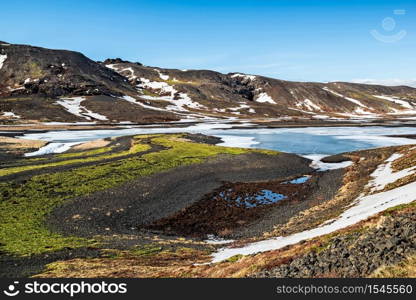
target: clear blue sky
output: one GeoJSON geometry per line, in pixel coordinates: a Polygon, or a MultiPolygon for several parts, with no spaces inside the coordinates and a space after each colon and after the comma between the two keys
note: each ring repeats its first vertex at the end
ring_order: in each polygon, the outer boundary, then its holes
{"type": "Polygon", "coordinates": [[[226,1],[208,0],[204,1],[172,0],[127,1],[105,0],[84,1],[70,0],[50,1],[44,0],[32,1],[14,0],[2,1],[0,11],[0,39],[11,43],[30,44],[45,47],[80,51],[92,59],[101,60],[110,57],[117,57],[156,66],[185,69],[212,69],[224,72],[238,71],[290,80],[313,81],[351,80],[368,78],[375,79],[416,79],[416,0],[385,1],[351,0],[316,1],[312,0],[226,1]],[[393,43],[385,43],[373,37],[370,31],[375,29],[381,34],[393,38],[403,29],[407,35],[393,43]],[[393,11],[399,9],[406,11],[397,14],[393,11]]]}

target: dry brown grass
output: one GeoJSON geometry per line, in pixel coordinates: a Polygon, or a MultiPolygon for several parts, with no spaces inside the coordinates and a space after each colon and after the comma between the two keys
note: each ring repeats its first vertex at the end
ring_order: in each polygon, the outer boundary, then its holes
{"type": "Polygon", "coordinates": [[[38,148],[39,148],[45,145],[47,143],[45,142],[46,141],[21,139],[8,137],[0,136],[0,145],[4,148],[13,150],[17,149],[38,148]]]}
{"type": "Polygon", "coordinates": [[[104,147],[110,144],[111,141],[106,140],[102,139],[97,140],[91,141],[76,145],[72,147],[72,150],[87,150],[99,148],[104,147]]]}
{"type": "Polygon", "coordinates": [[[330,219],[335,218],[344,211],[345,207],[347,206],[359,196],[370,179],[370,175],[376,168],[382,162],[394,152],[391,148],[386,148],[375,155],[372,153],[365,151],[347,155],[354,163],[354,164],[347,168],[343,180],[343,185],[335,197],[331,200],[303,211],[293,217],[285,225],[276,227],[274,231],[266,233],[263,236],[268,237],[286,235],[310,229],[315,227],[330,219]]]}
{"type": "Polygon", "coordinates": [[[400,152],[403,156],[392,163],[392,168],[394,171],[398,171],[411,167],[416,166],[416,148],[413,146],[403,146],[400,152]]]}
{"type": "Polygon", "coordinates": [[[410,278],[416,278],[416,255],[407,257],[404,261],[392,266],[383,266],[374,271],[369,277],[376,278],[399,278],[403,277],[410,278]]]}
{"type": "Polygon", "coordinates": [[[143,277],[152,278],[175,277],[188,277],[186,272],[182,271],[184,267],[188,268],[195,263],[203,263],[209,261],[209,254],[205,251],[188,248],[180,248],[174,251],[168,251],[164,250],[152,252],[140,251],[129,251],[107,250],[108,257],[103,258],[79,259],[75,259],[64,261],[59,261],[49,264],[44,272],[35,276],[42,278],[77,277],[86,278],[107,277],[111,278],[116,277],[133,277],[138,278],[143,277]]]}

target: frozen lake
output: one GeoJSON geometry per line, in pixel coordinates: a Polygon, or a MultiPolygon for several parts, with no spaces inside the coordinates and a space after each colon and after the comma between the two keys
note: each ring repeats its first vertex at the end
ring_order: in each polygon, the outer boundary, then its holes
{"type": "Polygon", "coordinates": [[[22,137],[28,139],[40,139],[51,143],[36,154],[40,154],[65,151],[72,145],[83,142],[103,138],[139,134],[164,133],[177,133],[182,132],[199,133],[221,137],[225,142],[221,145],[228,146],[262,148],[294,153],[302,155],[321,154],[327,155],[357,150],[379,147],[412,144],[416,143],[414,139],[391,137],[387,135],[403,135],[416,134],[416,128],[412,127],[317,127],[295,128],[272,128],[268,129],[250,128],[250,124],[235,125],[220,123],[207,123],[193,125],[188,127],[156,128],[148,126],[136,127],[131,126],[119,129],[101,130],[55,131],[50,131],[42,133],[29,133],[22,137]],[[241,126],[241,128],[230,128],[233,126],[241,126]]]}

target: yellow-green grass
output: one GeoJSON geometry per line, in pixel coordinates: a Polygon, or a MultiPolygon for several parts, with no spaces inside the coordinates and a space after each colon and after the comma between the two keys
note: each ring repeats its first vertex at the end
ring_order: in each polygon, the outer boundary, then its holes
{"type": "Polygon", "coordinates": [[[201,82],[193,81],[185,81],[174,79],[167,79],[169,80],[164,80],[164,82],[168,83],[170,85],[176,85],[174,84],[179,85],[177,84],[186,85],[199,85],[200,83],[201,82]]]}
{"type": "Polygon", "coordinates": [[[131,149],[115,153],[104,155],[100,155],[91,157],[92,155],[96,155],[102,153],[106,153],[111,151],[111,147],[106,147],[89,151],[82,152],[76,153],[69,153],[57,155],[55,157],[63,159],[66,158],[78,158],[49,163],[32,165],[26,165],[14,167],[6,168],[0,170],[0,176],[10,175],[26,171],[35,170],[53,167],[65,166],[73,164],[94,162],[109,159],[120,157],[138,152],[146,151],[142,148],[146,145],[134,145],[131,149]]]}
{"type": "Polygon", "coordinates": [[[16,183],[12,181],[0,183],[0,250],[15,255],[28,255],[60,250],[66,247],[79,247],[86,246],[96,243],[95,241],[76,237],[63,236],[57,233],[51,232],[45,225],[45,219],[52,210],[69,199],[90,194],[102,190],[118,186],[139,177],[153,174],[180,166],[201,163],[207,158],[222,154],[230,154],[235,155],[257,151],[268,154],[277,154],[277,152],[224,147],[195,143],[180,139],[180,135],[155,135],[153,136],[137,136],[135,144],[130,151],[134,153],[142,152],[149,149],[149,145],[140,143],[141,139],[151,137],[151,143],[167,147],[166,150],[139,155],[115,161],[75,168],[60,172],[33,176],[25,182],[16,183]]]}
{"type": "Polygon", "coordinates": [[[114,147],[101,147],[103,148],[92,149],[94,150],[80,151],[67,153],[55,154],[51,157],[24,158],[23,160],[19,160],[18,163],[22,166],[29,163],[33,163],[47,161],[53,159],[61,159],[74,158],[91,156],[110,152],[113,148],[114,147]]]}

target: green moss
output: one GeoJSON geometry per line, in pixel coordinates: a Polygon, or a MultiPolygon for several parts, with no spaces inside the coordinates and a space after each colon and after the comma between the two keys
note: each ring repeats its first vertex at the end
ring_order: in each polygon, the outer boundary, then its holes
{"type": "Polygon", "coordinates": [[[147,245],[147,246],[140,247],[129,251],[129,254],[136,256],[150,256],[161,252],[163,247],[151,245],[147,245]]]}
{"type": "Polygon", "coordinates": [[[92,150],[75,152],[58,154],[46,157],[30,158],[25,158],[22,160],[18,161],[18,165],[22,166],[33,163],[46,161],[64,159],[70,158],[85,157],[106,153],[110,152],[113,148],[114,147],[103,147],[101,148],[94,149],[92,150]]]}
{"type": "Polygon", "coordinates": [[[90,156],[105,153],[109,152],[114,148],[112,147],[104,147],[95,149],[92,150],[84,151],[69,153],[58,154],[54,157],[61,158],[69,158],[90,156]]]}
{"type": "Polygon", "coordinates": [[[193,81],[192,82],[190,81],[184,81],[173,79],[167,79],[169,80],[165,80],[163,81],[170,85],[180,84],[185,85],[198,85],[201,83],[193,81]]]}
{"type": "Polygon", "coordinates": [[[240,254],[236,255],[235,255],[227,259],[226,262],[230,262],[233,263],[238,261],[244,256],[240,254]]]}
{"type": "Polygon", "coordinates": [[[27,69],[28,76],[32,78],[39,78],[43,76],[43,71],[41,67],[39,66],[37,62],[33,61],[30,61],[26,63],[24,67],[27,69]]]}
{"type": "Polygon", "coordinates": [[[142,90],[142,93],[147,96],[155,97],[159,97],[159,95],[155,93],[151,92],[147,90],[142,90]]]}
{"type": "MultiPolygon", "coordinates": [[[[66,247],[79,247],[91,245],[94,241],[73,237],[62,236],[47,229],[44,223],[45,217],[57,206],[72,198],[87,195],[102,190],[114,187],[134,179],[184,165],[199,163],[205,159],[220,154],[241,154],[258,150],[221,147],[190,142],[179,139],[180,135],[156,135],[151,138],[152,143],[164,146],[168,149],[139,156],[139,155],[111,162],[75,168],[63,172],[38,175],[34,176],[22,183],[6,182],[0,183],[0,193],[1,197],[0,206],[0,250],[17,255],[27,255],[59,250],[66,247]]],[[[136,143],[129,152],[136,153],[148,149],[149,145],[136,143]]],[[[145,137],[137,137],[138,142],[145,137]]]]}
{"type": "Polygon", "coordinates": [[[416,208],[416,201],[414,201],[412,202],[407,204],[403,204],[399,205],[389,208],[384,211],[383,210],[383,215],[387,216],[391,216],[394,212],[404,210],[410,208],[416,208]]]}

